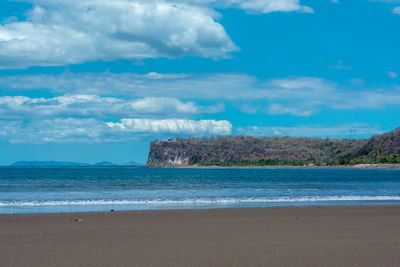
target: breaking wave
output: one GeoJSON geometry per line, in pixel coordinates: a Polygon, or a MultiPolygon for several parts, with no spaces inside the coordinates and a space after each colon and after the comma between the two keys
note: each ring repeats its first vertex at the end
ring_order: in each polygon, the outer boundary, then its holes
{"type": "Polygon", "coordinates": [[[76,206],[99,205],[156,205],[203,205],[212,204],[216,205],[248,203],[250,204],[265,203],[275,203],[318,202],[344,202],[349,201],[353,202],[374,201],[400,201],[400,196],[315,196],[309,197],[286,197],[264,198],[215,198],[179,199],[159,199],[137,200],[104,200],[106,199],[98,200],[64,200],[56,201],[57,200],[45,201],[0,201],[0,207],[28,207],[51,206],[76,206]]]}

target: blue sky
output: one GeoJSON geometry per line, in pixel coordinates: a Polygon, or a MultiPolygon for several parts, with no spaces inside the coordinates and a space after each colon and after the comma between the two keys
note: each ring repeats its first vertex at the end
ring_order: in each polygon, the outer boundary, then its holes
{"type": "Polygon", "coordinates": [[[400,127],[400,106],[400,1],[394,0],[314,1],[298,0],[196,0],[158,1],[124,0],[110,1],[24,0],[14,1],[0,0],[0,164],[8,164],[20,160],[48,160],[94,162],[105,160],[120,163],[134,160],[145,164],[150,140],[179,136],[230,135],[335,137],[340,138],[364,138],[400,127]]]}

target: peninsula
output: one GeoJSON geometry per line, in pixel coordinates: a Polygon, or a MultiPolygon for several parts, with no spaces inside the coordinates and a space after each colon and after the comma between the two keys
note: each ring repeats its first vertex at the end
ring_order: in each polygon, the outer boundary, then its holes
{"type": "Polygon", "coordinates": [[[292,137],[261,137],[257,138],[248,136],[225,136],[221,137],[185,138],[178,137],[167,141],[151,141],[147,167],[186,167],[219,166],[224,167],[247,166],[350,166],[360,164],[400,164],[400,127],[390,132],[380,135],[375,135],[368,139],[343,139],[292,137]]]}

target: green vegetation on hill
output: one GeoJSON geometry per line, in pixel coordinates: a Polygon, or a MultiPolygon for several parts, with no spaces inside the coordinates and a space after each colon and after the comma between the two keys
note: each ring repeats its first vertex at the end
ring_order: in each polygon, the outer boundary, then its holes
{"type": "Polygon", "coordinates": [[[176,138],[176,140],[160,141],[151,142],[148,165],[150,167],[203,166],[295,166],[314,165],[327,166],[365,164],[389,164],[400,163],[400,127],[392,132],[367,139],[339,139],[272,137],[264,137],[258,138],[247,136],[241,136],[201,138],[176,138]]]}

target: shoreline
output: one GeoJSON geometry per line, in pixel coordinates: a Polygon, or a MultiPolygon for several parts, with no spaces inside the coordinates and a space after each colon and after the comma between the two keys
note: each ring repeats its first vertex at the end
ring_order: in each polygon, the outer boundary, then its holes
{"type": "Polygon", "coordinates": [[[66,168],[77,169],[81,168],[84,169],[115,168],[138,169],[391,169],[395,170],[400,169],[400,164],[359,164],[355,165],[338,165],[320,166],[316,165],[312,166],[293,166],[283,165],[251,166],[219,166],[215,165],[205,166],[190,165],[186,166],[167,166],[163,167],[141,166],[117,166],[119,165],[113,166],[0,166],[0,168],[14,168],[12,169],[21,168],[27,169],[50,168],[66,168]]]}
{"type": "Polygon", "coordinates": [[[241,209],[274,209],[279,208],[279,209],[302,208],[343,208],[360,207],[358,208],[367,207],[398,207],[400,210],[400,203],[396,200],[384,202],[378,200],[376,201],[372,200],[369,202],[346,201],[349,202],[344,204],[334,203],[324,204],[322,200],[313,204],[304,204],[306,202],[299,202],[303,204],[297,204],[294,202],[287,202],[284,204],[276,202],[275,204],[261,206],[263,205],[247,206],[221,206],[223,207],[213,206],[187,207],[188,208],[180,207],[154,208],[130,209],[119,209],[115,206],[108,209],[81,210],[77,209],[74,211],[57,210],[51,211],[15,212],[0,213],[0,218],[3,216],[30,215],[34,215],[38,216],[43,215],[57,215],[90,214],[99,214],[120,213],[155,212],[175,212],[208,211],[240,210],[241,209]]]}
{"type": "Polygon", "coordinates": [[[400,264],[400,229],[398,225],[400,218],[400,204],[390,206],[344,206],[284,207],[191,210],[165,210],[48,214],[32,214],[0,215],[0,266],[6,266],[159,266],[359,266],[395,266],[400,264]]]}
{"type": "Polygon", "coordinates": [[[196,212],[219,211],[242,210],[252,210],[263,209],[261,210],[270,209],[272,210],[277,209],[319,209],[324,208],[331,209],[362,208],[374,208],[387,207],[398,208],[400,213],[400,204],[396,203],[397,204],[371,204],[347,204],[339,205],[341,204],[327,205],[320,204],[316,205],[291,205],[262,206],[240,207],[232,207],[198,208],[178,208],[156,209],[149,209],[127,210],[123,209],[119,210],[117,209],[113,209],[105,211],[76,211],[66,212],[62,211],[46,212],[18,213],[0,213],[0,222],[2,218],[1,217],[8,216],[25,216],[58,215],[85,215],[90,214],[94,215],[121,214],[146,213],[154,213],[185,212],[196,212]]]}
{"type": "Polygon", "coordinates": [[[365,169],[392,170],[396,170],[400,169],[400,164],[358,164],[356,165],[345,165],[323,166],[197,166],[193,165],[189,166],[181,166],[159,167],[149,167],[145,166],[142,168],[157,169],[365,169]]]}
{"type": "Polygon", "coordinates": [[[400,169],[400,164],[358,164],[354,165],[330,165],[320,166],[316,165],[310,166],[300,166],[278,165],[254,166],[219,166],[215,165],[205,166],[194,165],[182,166],[177,166],[155,167],[145,165],[143,166],[126,166],[122,165],[106,166],[10,166],[0,166],[0,168],[10,168],[15,169],[22,168],[26,169],[47,168],[56,168],[89,169],[97,169],[102,168],[109,169],[115,168],[138,169],[384,169],[391,169],[395,170],[400,169]]]}

